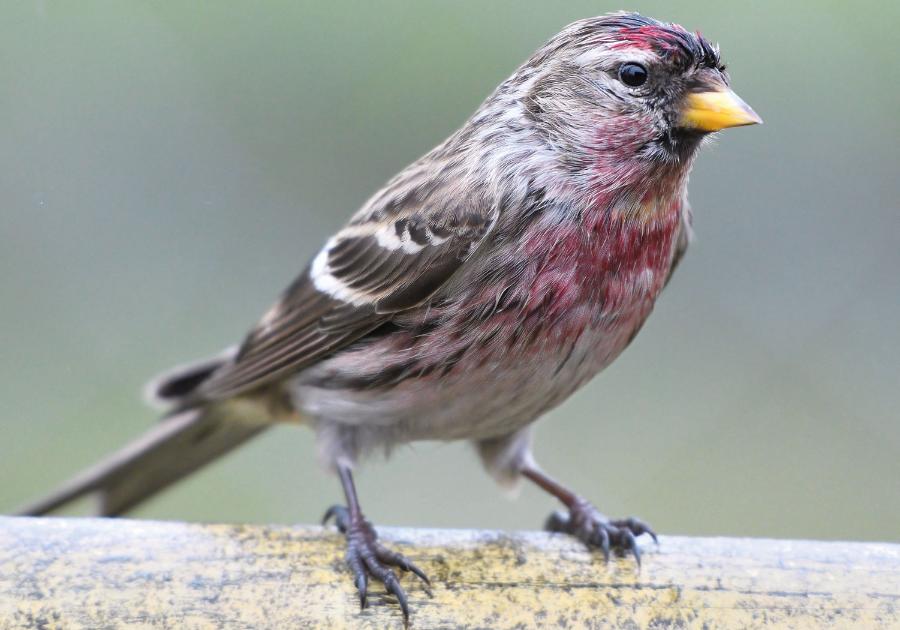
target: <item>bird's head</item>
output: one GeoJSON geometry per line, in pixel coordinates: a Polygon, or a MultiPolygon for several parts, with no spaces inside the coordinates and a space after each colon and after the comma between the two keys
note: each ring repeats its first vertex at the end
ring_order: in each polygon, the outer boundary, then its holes
{"type": "Polygon", "coordinates": [[[717,48],[700,35],[673,24],[664,23],[636,14],[619,13],[575,22],[539,49],[514,77],[520,88],[518,94],[525,116],[545,144],[572,175],[589,176],[595,183],[608,188],[645,176],[661,165],[688,167],[697,148],[708,134],[729,127],[761,123],[761,119],[732,90],[717,48]]]}

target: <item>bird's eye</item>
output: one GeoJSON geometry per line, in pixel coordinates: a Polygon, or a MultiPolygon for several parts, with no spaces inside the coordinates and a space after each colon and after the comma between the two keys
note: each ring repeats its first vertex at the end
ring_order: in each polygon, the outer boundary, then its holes
{"type": "Polygon", "coordinates": [[[619,68],[618,75],[619,79],[625,84],[630,87],[638,87],[646,83],[648,77],[648,73],[645,67],[637,63],[625,63],[619,68]]]}

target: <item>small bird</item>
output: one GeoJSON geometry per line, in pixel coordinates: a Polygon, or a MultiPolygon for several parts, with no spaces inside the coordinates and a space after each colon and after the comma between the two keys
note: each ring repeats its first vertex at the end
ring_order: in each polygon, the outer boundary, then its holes
{"type": "Polygon", "coordinates": [[[550,516],[547,529],[570,533],[608,557],[611,549],[640,556],[635,538],[654,531],[638,518],[612,519],[539,468],[530,451],[531,424],[611,363],[636,336],[691,240],[691,214],[686,195],[688,176],[698,149],[713,131],[762,121],[732,90],[717,48],[697,33],[633,13],[617,13],[574,22],[544,45],[495,90],[459,130],[387,182],[318,253],[240,344],[215,358],[172,371],[149,385],[151,398],[167,407],[164,419],[146,435],[21,512],[32,515],[45,514],[85,494],[98,494],[102,515],[118,515],[277,422],[305,424],[315,432],[320,462],[340,478],[346,503],[327,510],[347,540],[346,560],[365,608],[369,578],[382,582],[409,620],[408,601],[394,568],[410,571],[427,583],[427,576],[407,558],[383,546],[363,514],[352,476],[366,454],[418,440],[470,440],[490,474],[503,484],[526,478],[560,500],[565,509],[550,516]]]}

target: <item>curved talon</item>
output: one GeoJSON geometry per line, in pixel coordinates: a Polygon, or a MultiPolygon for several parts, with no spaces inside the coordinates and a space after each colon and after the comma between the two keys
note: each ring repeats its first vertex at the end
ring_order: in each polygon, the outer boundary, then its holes
{"type": "Polygon", "coordinates": [[[600,540],[599,545],[603,554],[605,562],[608,563],[610,558],[610,539],[609,534],[605,528],[601,527],[598,528],[598,532],[600,540]]]}
{"type": "Polygon", "coordinates": [[[381,565],[374,556],[363,557],[369,571],[384,584],[386,590],[396,596],[400,605],[405,620],[408,624],[409,613],[407,597],[403,588],[402,588],[396,575],[392,570],[381,565]]]}
{"type": "Polygon", "coordinates": [[[330,519],[334,518],[336,525],[341,533],[346,533],[349,520],[349,512],[345,506],[341,505],[333,505],[328,508],[322,518],[321,523],[323,526],[327,524],[330,519]]]}
{"type": "Polygon", "coordinates": [[[432,595],[430,590],[431,584],[430,580],[428,577],[421,569],[411,562],[407,562],[407,566],[406,570],[411,572],[419,578],[428,588],[429,595],[432,595]]]}
{"type": "Polygon", "coordinates": [[[636,537],[646,533],[646,534],[650,535],[655,544],[659,544],[657,534],[653,531],[651,527],[639,519],[630,516],[629,518],[613,521],[612,524],[629,529],[636,537]]]}
{"type": "Polygon", "coordinates": [[[641,557],[634,534],[627,528],[621,529],[623,542],[622,545],[624,551],[631,551],[635,558],[639,570],[641,566],[641,557]]]}
{"type": "Polygon", "coordinates": [[[368,577],[363,563],[359,555],[352,546],[348,550],[346,557],[347,564],[354,576],[354,582],[359,594],[360,604],[360,608],[363,609],[367,607],[367,595],[368,577]]]}
{"type": "Polygon", "coordinates": [[[620,551],[633,554],[637,565],[640,570],[642,558],[636,538],[646,533],[658,544],[658,539],[654,531],[645,522],[632,517],[615,520],[609,520],[588,502],[577,498],[570,506],[568,513],[558,511],[552,512],[545,523],[545,530],[552,532],[563,532],[574,536],[590,547],[599,548],[603,554],[604,560],[608,562],[613,548],[620,551]]]}
{"type": "Polygon", "coordinates": [[[411,572],[424,582],[428,595],[432,595],[430,588],[431,582],[425,573],[405,556],[382,545],[377,539],[377,535],[371,524],[359,515],[355,518],[351,518],[349,510],[343,505],[334,505],[327,510],[322,520],[323,525],[333,518],[339,530],[345,535],[347,542],[346,562],[354,577],[354,584],[359,594],[360,608],[365,609],[368,605],[368,585],[370,576],[383,583],[387,592],[396,597],[403,614],[405,625],[409,624],[409,610],[408,597],[400,582],[398,575],[388,566],[395,566],[404,571],[411,572]]]}
{"type": "Polygon", "coordinates": [[[355,584],[359,593],[360,603],[360,608],[365,609],[368,605],[367,594],[368,578],[365,572],[357,573],[355,584]]]}
{"type": "Polygon", "coordinates": [[[391,550],[379,544],[376,549],[376,557],[381,561],[398,567],[407,572],[412,572],[428,586],[432,586],[430,580],[425,573],[405,556],[397,552],[391,550]]]}
{"type": "Polygon", "coordinates": [[[391,578],[384,583],[388,591],[394,594],[397,598],[402,611],[405,623],[408,624],[409,618],[409,612],[407,596],[404,590],[400,585],[398,580],[393,572],[389,571],[391,578]]]}

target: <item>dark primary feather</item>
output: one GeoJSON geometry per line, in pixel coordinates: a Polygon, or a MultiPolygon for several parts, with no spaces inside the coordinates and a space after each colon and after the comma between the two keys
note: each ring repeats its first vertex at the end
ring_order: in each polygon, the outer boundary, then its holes
{"type": "Polygon", "coordinates": [[[428,195],[437,202],[423,207],[421,198],[404,190],[398,196],[384,200],[380,208],[366,210],[367,221],[357,217],[331,240],[323,253],[326,273],[314,263],[292,284],[282,297],[244,341],[235,359],[218,370],[198,388],[197,395],[206,400],[227,398],[265,385],[303,369],[359,339],[390,320],[394,314],[417,306],[428,300],[460,267],[472,254],[492,226],[496,215],[495,209],[475,204],[457,211],[450,211],[438,204],[439,194],[428,195]]]}

